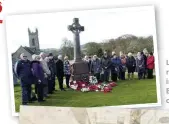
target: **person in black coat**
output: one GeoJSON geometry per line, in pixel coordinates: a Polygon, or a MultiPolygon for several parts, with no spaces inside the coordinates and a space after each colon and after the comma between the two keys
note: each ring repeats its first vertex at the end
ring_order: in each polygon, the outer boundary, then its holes
{"type": "Polygon", "coordinates": [[[102,68],[101,77],[102,79],[101,80],[105,82],[109,82],[109,77],[111,65],[111,60],[109,56],[108,55],[107,51],[105,51],[103,57],[101,59],[101,70],[102,68]]]}
{"type": "Polygon", "coordinates": [[[88,68],[90,71],[91,65],[92,60],[90,56],[88,58],[87,54],[84,59],[84,63],[85,61],[88,65],[88,68]]]}
{"type": "Polygon", "coordinates": [[[51,93],[52,94],[54,90],[55,92],[55,83],[56,69],[56,65],[54,61],[53,54],[51,53],[49,53],[48,58],[49,59],[48,66],[51,73],[50,77],[49,78],[49,84],[48,89],[49,93],[51,93]]]}
{"type": "Polygon", "coordinates": [[[91,66],[92,60],[91,56],[90,55],[89,58],[88,63],[89,69],[89,71],[91,66]]]}
{"type": "Polygon", "coordinates": [[[132,54],[133,53],[128,53],[128,56],[126,60],[126,64],[128,71],[128,77],[129,81],[130,79],[134,79],[134,74],[136,67],[136,61],[132,54]]]}
{"type": "Polygon", "coordinates": [[[62,60],[62,56],[60,55],[59,54],[58,59],[56,63],[56,75],[58,79],[59,85],[59,87],[61,91],[65,91],[64,87],[63,89],[63,84],[64,70],[64,64],[62,60]]]}

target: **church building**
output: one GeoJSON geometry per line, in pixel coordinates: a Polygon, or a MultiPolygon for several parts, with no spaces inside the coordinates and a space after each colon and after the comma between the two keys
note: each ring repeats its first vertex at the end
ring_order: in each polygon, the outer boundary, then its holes
{"type": "Polygon", "coordinates": [[[39,39],[38,35],[38,31],[37,27],[35,32],[30,31],[29,27],[28,29],[29,41],[29,47],[25,46],[21,46],[15,51],[17,52],[12,53],[12,61],[13,65],[20,57],[20,54],[23,53],[26,55],[29,60],[32,60],[32,55],[35,54],[40,54],[41,50],[40,51],[39,39]]]}

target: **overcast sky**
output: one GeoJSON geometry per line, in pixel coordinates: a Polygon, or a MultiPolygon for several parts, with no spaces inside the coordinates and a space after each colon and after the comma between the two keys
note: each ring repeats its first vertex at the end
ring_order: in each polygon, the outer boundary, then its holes
{"type": "Polygon", "coordinates": [[[11,52],[15,52],[19,46],[29,46],[28,35],[28,26],[33,32],[37,27],[39,31],[39,40],[41,49],[48,48],[59,48],[62,43],[62,39],[66,37],[70,40],[74,39],[73,38],[73,34],[66,29],[68,25],[72,24],[74,16],[78,18],[81,25],[85,27],[85,31],[80,34],[81,44],[84,44],[88,42],[94,41],[99,42],[105,39],[116,38],[122,35],[127,34],[132,34],[138,36],[144,36],[153,35],[155,28],[154,21],[154,14],[152,9],[147,8],[139,9],[121,9],[97,10],[69,12],[62,12],[48,13],[34,14],[16,15],[8,16],[6,19],[6,26],[8,46],[11,52]]]}

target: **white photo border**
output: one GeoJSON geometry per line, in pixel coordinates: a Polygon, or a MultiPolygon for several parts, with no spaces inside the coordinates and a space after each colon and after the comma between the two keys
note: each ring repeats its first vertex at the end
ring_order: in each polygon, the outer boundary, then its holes
{"type": "MultiPolygon", "coordinates": [[[[124,11],[129,10],[133,11],[138,10],[143,10],[147,9],[147,11],[152,11],[152,13],[154,17],[154,22],[153,42],[154,48],[155,64],[156,82],[157,101],[157,103],[135,104],[129,105],[111,106],[104,106],[107,107],[124,108],[139,108],[156,107],[160,107],[161,105],[161,99],[160,84],[159,67],[159,63],[158,50],[157,43],[156,26],[155,11],[155,7],[152,5],[148,5],[150,6],[141,6],[133,7],[115,8],[95,9],[91,9],[87,10],[87,9],[82,10],[60,11],[53,11],[53,13],[59,12],[57,13],[71,12],[89,11],[108,11],[110,10],[116,12],[124,11]]],[[[13,81],[12,64],[11,51],[12,50],[8,49],[8,45],[9,47],[10,45],[8,41],[8,37],[7,35],[8,33],[6,29],[5,28],[6,34],[8,57],[8,65],[9,70],[10,86],[11,102],[12,110],[12,116],[19,116],[19,113],[16,112],[15,109],[14,85],[13,81]]],[[[6,27],[6,21],[8,16],[14,15],[18,15],[20,13],[18,13],[6,14],[4,19],[5,19],[4,23],[6,27]]],[[[40,13],[36,13],[36,11],[33,13],[26,13],[29,14],[42,14],[40,13]]],[[[21,15],[23,15],[23,13],[20,14],[21,15]]],[[[50,13],[52,13],[51,11],[50,13]]]]}

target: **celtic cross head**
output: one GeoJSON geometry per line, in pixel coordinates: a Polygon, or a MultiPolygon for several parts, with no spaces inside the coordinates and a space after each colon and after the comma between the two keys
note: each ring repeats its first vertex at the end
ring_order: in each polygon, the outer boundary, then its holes
{"type": "Polygon", "coordinates": [[[68,26],[68,30],[73,32],[74,33],[81,33],[79,32],[84,31],[84,26],[81,26],[79,23],[79,19],[78,18],[74,18],[73,21],[72,25],[70,25],[68,26]]]}

